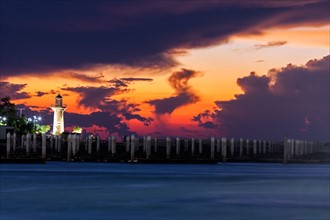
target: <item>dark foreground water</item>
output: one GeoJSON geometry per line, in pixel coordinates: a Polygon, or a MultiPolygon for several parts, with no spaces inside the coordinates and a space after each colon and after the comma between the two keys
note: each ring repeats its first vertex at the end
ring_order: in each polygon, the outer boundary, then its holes
{"type": "Polygon", "coordinates": [[[330,192],[329,165],[266,164],[232,163],[213,165],[157,165],[94,163],[71,163],[51,162],[44,165],[0,164],[1,183],[0,219],[45,220],[58,220],[75,219],[79,220],[104,219],[223,219],[279,220],[296,219],[325,220],[330,219],[330,192]]]}

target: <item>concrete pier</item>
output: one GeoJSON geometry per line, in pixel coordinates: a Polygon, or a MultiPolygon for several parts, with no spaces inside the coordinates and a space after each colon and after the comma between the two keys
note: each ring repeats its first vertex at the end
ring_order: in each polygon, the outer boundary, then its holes
{"type": "Polygon", "coordinates": [[[130,158],[131,162],[134,162],[135,158],[135,137],[133,134],[131,137],[130,155],[130,158]]]}
{"type": "Polygon", "coordinates": [[[26,153],[29,154],[30,152],[31,138],[31,134],[28,133],[26,136],[26,153]]]}
{"type": "Polygon", "coordinates": [[[287,138],[286,137],[284,141],[284,145],[283,148],[284,146],[283,153],[283,163],[287,164],[286,163],[288,162],[289,158],[289,142],[287,138]]]}
{"type": "Polygon", "coordinates": [[[15,153],[16,150],[16,134],[15,132],[12,136],[12,148],[15,153]]]}
{"type": "Polygon", "coordinates": [[[266,154],[267,153],[266,148],[267,148],[265,139],[262,143],[263,148],[262,146],[263,152],[261,153],[266,154]]]}
{"type": "Polygon", "coordinates": [[[76,134],[72,134],[71,139],[72,144],[71,142],[72,148],[72,155],[75,156],[76,156],[77,151],[76,146],[77,141],[76,140],[77,137],[76,134]]]}
{"type": "Polygon", "coordinates": [[[226,162],[227,152],[227,145],[226,141],[227,142],[226,138],[223,137],[222,140],[221,149],[222,153],[221,151],[222,157],[222,161],[225,162],[226,162]]]}
{"type": "Polygon", "coordinates": [[[116,137],[114,136],[112,136],[111,139],[112,155],[115,155],[116,153],[116,137]]]}
{"type": "Polygon", "coordinates": [[[99,153],[100,149],[100,137],[98,134],[96,137],[96,152],[99,153]]]}
{"type": "Polygon", "coordinates": [[[243,154],[243,140],[244,139],[240,138],[239,145],[239,157],[242,158],[243,154]]]}
{"type": "Polygon", "coordinates": [[[88,154],[91,155],[92,153],[92,135],[89,135],[88,138],[88,154]]]}
{"type": "Polygon", "coordinates": [[[289,157],[292,158],[294,157],[295,148],[294,143],[295,142],[291,139],[288,139],[289,154],[289,157]]]}
{"type": "Polygon", "coordinates": [[[216,144],[216,152],[219,153],[221,152],[221,148],[220,139],[217,139],[216,144]]]}
{"type": "Polygon", "coordinates": [[[151,138],[152,137],[148,136],[146,138],[146,158],[149,159],[151,155],[151,138]]]}
{"type": "Polygon", "coordinates": [[[50,143],[50,147],[49,145],[50,151],[55,151],[59,152],[57,149],[57,136],[50,135],[50,141],[49,139],[50,143]],[[55,141],[55,145],[54,143],[55,141]]]}
{"type": "Polygon", "coordinates": [[[169,159],[170,158],[171,150],[171,140],[168,136],[166,139],[166,158],[169,159]]]}
{"type": "Polygon", "coordinates": [[[193,157],[195,153],[195,139],[193,138],[191,138],[191,153],[193,157]]]}
{"type": "Polygon", "coordinates": [[[257,140],[254,139],[253,142],[253,154],[256,155],[257,153],[257,140]]]}
{"type": "Polygon", "coordinates": [[[76,134],[76,148],[78,153],[80,150],[80,138],[81,138],[79,134],[76,134]]]}
{"type": "Polygon", "coordinates": [[[248,138],[246,141],[246,155],[249,155],[250,153],[250,142],[248,138]]]}
{"type": "Polygon", "coordinates": [[[70,133],[67,138],[67,161],[71,161],[72,151],[72,143],[71,139],[72,137],[70,133]]]}
{"type": "Polygon", "coordinates": [[[146,137],[143,137],[143,153],[146,153],[146,137]]]}
{"type": "Polygon", "coordinates": [[[176,155],[179,155],[180,153],[180,139],[178,136],[176,139],[176,155]]]}
{"type": "Polygon", "coordinates": [[[46,135],[44,132],[42,135],[42,159],[44,159],[45,161],[46,157],[46,135]]]}
{"type": "Polygon", "coordinates": [[[51,145],[50,149],[54,150],[53,149],[58,152],[60,152],[60,150],[58,150],[58,141],[60,141],[60,139],[58,139],[58,136],[60,135],[55,135],[53,136],[50,137],[51,144],[49,145],[51,145]]]}
{"type": "Polygon", "coordinates": [[[107,139],[108,144],[107,147],[107,152],[111,152],[111,137],[110,135],[107,139]]]}
{"type": "Polygon", "coordinates": [[[234,138],[231,138],[230,145],[230,155],[233,156],[235,152],[234,143],[235,145],[234,140],[234,138]]]}
{"type": "Polygon", "coordinates": [[[6,138],[6,158],[9,158],[10,156],[11,146],[11,142],[10,144],[11,140],[11,135],[8,131],[6,138]]]}
{"type": "Polygon", "coordinates": [[[57,151],[60,152],[62,151],[62,140],[61,135],[57,135],[59,136],[55,136],[55,137],[57,141],[57,151]]]}
{"type": "Polygon", "coordinates": [[[215,157],[214,152],[215,154],[215,139],[213,136],[211,139],[211,159],[213,160],[215,157]]]}
{"type": "Polygon", "coordinates": [[[154,141],[154,152],[157,153],[158,151],[158,145],[157,138],[155,138],[154,141]]]}
{"type": "Polygon", "coordinates": [[[23,135],[21,137],[21,149],[24,149],[25,145],[26,137],[27,136],[23,135]]]}
{"type": "Polygon", "coordinates": [[[31,136],[33,137],[32,152],[35,153],[37,152],[37,136],[38,135],[34,134],[31,136]]]}
{"type": "Polygon", "coordinates": [[[189,147],[188,144],[188,139],[185,139],[184,142],[184,152],[187,152],[189,147]]]}
{"type": "Polygon", "coordinates": [[[127,136],[125,142],[126,140],[126,152],[129,152],[130,150],[130,138],[131,137],[127,136]]]}

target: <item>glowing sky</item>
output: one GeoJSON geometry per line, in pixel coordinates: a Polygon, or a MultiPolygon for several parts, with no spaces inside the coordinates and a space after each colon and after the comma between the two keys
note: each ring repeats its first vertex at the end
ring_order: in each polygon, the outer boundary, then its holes
{"type": "Polygon", "coordinates": [[[25,116],[42,115],[44,124],[52,125],[52,115],[50,107],[59,92],[68,106],[65,116],[66,130],[71,131],[74,125],[82,126],[86,132],[101,134],[103,138],[110,134],[123,135],[136,134],[136,135],[198,137],[221,136],[266,139],[281,139],[285,136],[309,140],[329,141],[329,1],[308,0],[303,1],[158,1],[46,1],[2,1],[1,2],[0,63],[0,96],[10,96],[13,102],[24,109],[25,116]]]}

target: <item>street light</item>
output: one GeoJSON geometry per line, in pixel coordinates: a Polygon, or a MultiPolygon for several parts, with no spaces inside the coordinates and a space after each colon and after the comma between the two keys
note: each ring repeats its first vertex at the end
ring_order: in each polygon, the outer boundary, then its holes
{"type": "Polygon", "coordinates": [[[6,117],[0,116],[0,125],[6,125],[7,123],[7,118],[6,117]]]}
{"type": "Polygon", "coordinates": [[[37,122],[42,120],[43,119],[39,116],[40,117],[34,116],[33,115],[33,119],[29,118],[28,119],[29,122],[33,121],[34,125],[34,131],[36,131],[36,124],[37,122]]]}

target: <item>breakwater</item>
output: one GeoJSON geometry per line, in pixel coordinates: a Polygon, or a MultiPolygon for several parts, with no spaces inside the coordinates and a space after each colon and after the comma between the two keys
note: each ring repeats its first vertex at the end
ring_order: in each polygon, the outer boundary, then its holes
{"type": "Polygon", "coordinates": [[[108,162],[173,163],[204,163],[233,162],[278,162],[289,163],[293,162],[312,163],[325,163],[329,162],[329,153],[324,145],[316,142],[290,139],[286,139],[279,141],[238,139],[218,138],[212,137],[208,139],[192,138],[160,138],[127,136],[119,143],[114,135],[109,137],[105,140],[101,140],[99,136],[90,135],[83,140],[79,134],[70,134],[64,138],[60,136],[28,134],[19,137],[15,134],[7,133],[6,143],[0,144],[1,162],[41,162],[49,160],[52,161],[79,161],[83,162],[92,161],[108,162]]]}

